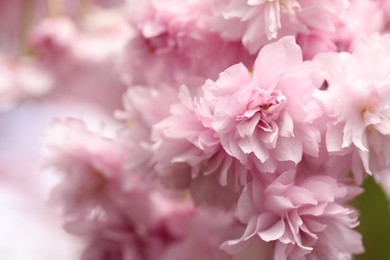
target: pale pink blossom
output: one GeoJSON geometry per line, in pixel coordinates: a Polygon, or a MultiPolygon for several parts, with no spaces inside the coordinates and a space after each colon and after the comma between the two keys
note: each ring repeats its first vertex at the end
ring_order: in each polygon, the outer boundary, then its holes
{"type": "Polygon", "coordinates": [[[123,97],[123,110],[116,110],[115,115],[116,119],[120,120],[123,125],[119,131],[118,140],[126,147],[129,160],[126,163],[126,168],[130,169],[134,169],[142,165],[144,167],[149,166],[152,168],[153,164],[152,155],[153,151],[152,130],[152,126],[170,115],[170,106],[178,100],[176,91],[172,88],[164,86],[160,86],[160,88],[148,88],[139,86],[129,87],[123,97]]]}
{"type": "Polygon", "coordinates": [[[313,93],[317,86],[317,81],[311,78],[314,71],[313,63],[303,62],[300,48],[295,43],[293,37],[286,37],[275,43],[266,46],[260,51],[255,64],[253,74],[242,64],[235,65],[222,72],[216,82],[208,80],[204,86],[204,102],[208,103],[211,108],[212,116],[210,123],[211,127],[216,133],[225,151],[230,155],[240,160],[241,163],[250,167],[254,166],[264,172],[271,172],[295,165],[301,161],[303,154],[317,156],[319,147],[320,133],[314,122],[322,113],[318,103],[313,97],[313,93]]]}
{"type": "Polygon", "coordinates": [[[210,257],[214,259],[228,259],[227,255],[219,249],[219,245],[231,236],[234,225],[233,219],[230,213],[215,209],[202,207],[196,208],[188,198],[175,196],[160,188],[154,183],[147,183],[138,179],[134,180],[116,192],[116,196],[111,197],[110,209],[101,211],[87,219],[80,219],[67,223],[66,230],[84,239],[88,246],[82,254],[82,260],[106,260],[110,259],[137,260],[149,260],[162,259],[166,260],[199,259],[210,257]]]}
{"type": "MultiPolygon", "coordinates": [[[[134,171],[140,167],[143,168],[140,174],[153,176],[169,187],[177,189],[187,189],[189,184],[191,170],[186,162],[182,164],[175,160],[175,156],[181,156],[188,159],[188,162],[195,160],[195,156],[203,156],[202,152],[198,151],[192,154],[190,153],[183,154],[183,146],[187,141],[181,140],[180,129],[178,128],[177,134],[173,139],[167,136],[163,137],[164,133],[156,127],[162,121],[168,120],[171,116],[171,111],[176,104],[180,101],[176,90],[168,86],[161,85],[159,88],[148,88],[139,86],[131,87],[127,91],[123,98],[124,107],[124,111],[116,111],[115,116],[124,123],[119,132],[118,141],[127,149],[126,156],[127,160],[125,164],[126,169],[134,171]],[[180,139],[177,143],[175,138],[180,139]],[[144,171],[147,167],[147,172],[144,171]]],[[[183,122],[175,120],[179,124],[183,122]]],[[[198,134],[194,130],[193,133],[198,134]]]]}
{"type": "Polygon", "coordinates": [[[283,1],[279,0],[249,0],[245,1],[237,0],[226,0],[225,8],[221,8],[222,12],[216,20],[215,25],[216,30],[225,38],[232,40],[241,40],[251,53],[255,53],[263,46],[271,41],[287,35],[295,35],[299,32],[308,32],[312,30],[319,30],[329,32],[335,31],[335,22],[340,11],[345,9],[348,5],[348,1],[344,0],[335,0],[323,2],[314,1],[290,0],[283,1]]]}
{"type": "MultiPolygon", "coordinates": [[[[48,19],[63,17],[80,21],[92,13],[100,13],[103,8],[106,9],[114,10],[114,7],[118,7],[124,4],[124,0],[93,0],[89,1],[77,0],[28,0],[27,2],[22,0],[2,0],[0,4],[0,54],[13,57],[21,55],[32,55],[31,43],[29,40],[29,36],[34,27],[43,20],[48,19]]],[[[112,44],[114,47],[116,44],[112,44]]]]}
{"type": "Polygon", "coordinates": [[[194,186],[190,182],[191,189],[194,193],[197,199],[199,194],[210,194],[217,190],[224,193],[220,185],[224,187],[228,186],[226,192],[239,191],[243,185],[247,182],[248,174],[247,166],[243,165],[235,158],[227,154],[223,148],[218,137],[210,125],[212,117],[208,105],[200,100],[198,96],[192,96],[186,87],[182,87],[179,94],[180,102],[172,103],[170,116],[164,119],[153,126],[154,153],[153,158],[156,162],[156,167],[161,174],[173,176],[178,180],[180,176],[175,173],[177,166],[185,167],[181,171],[181,178],[191,177],[196,178],[194,186]]]}
{"type": "Polygon", "coordinates": [[[337,180],[327,176],[313,175],[309,177],[296,179],[293,171],[289,171],[282,174],[271,182],[256,178],[246,186],[240,197],[237,207],[237,216],[240,222],[246,226],[241,238],[225,242],[222,246],[224,250],[233,255],[242,255],[253,243],[262,250],[257,252],[257,259],[264,259],[267,255],[273,259],[352,259],[352,255],[363,252],[361,235],[352,229],[358,225],[357,218],[357,212],[344,204],[345,200],[350,199],[349,187],[337,182],[337,180]]]}
{"type": "Polygon", "coordinates": [[[346,51],[350,52],[353,50],[355,41],[362,37],[366,37],[383,30],[386,23],[382,8],[374,1],[358,0],[351,0],[348,8],[340,11],[336,25],[337,30],[325,36],[335,42],[340,52],[341,51],[346,51]]]}
{"type": "Polygon", "coordinates": [[[362,185],[363,181],[365,180],[366,174],[361,170],[362,164],[356,156],[356,155],[350,153],[346,153],[336,154],[327,150],[325,138],[325,134],[323,134],[322,140],[320,145],[320,149],[319,153],[317,157],[307,156],[309,155],[304,155],[301,162],[297,166],[297,171],[299,172],[299,176],[304,176],[308,177],[312,175],[313,172],[324,175],[329,176],[341,182],[346,183],[354,183],[357,185],[362,185]],[[350,174],[353,168],[353,176],[350,174]],[[357,168],[360,171],[356,171],[357,168]]]}
{"type": "Polygon", "coordinates": [[[55,91],[53,95],[60,99],[68,98],[81,100],[86,103],[90,103],[112,114],[113,110],[120,107],[121,96],[125,90],[124,84],[120,81],[118,73],[115,68],[116,58],[121,52],[129,36],[129,30],[126,22],[120,12],[112,11],[100,11],[86,16],[81,20],[76,21],[66,16],[46,18],[35,25],[30,33],[30,43],[36,59],[40,61],[53,76],[55,80],[55,91]]]}
{"type": "Polygon", "coordinates": [[[50,62],[50,66],[57,66],[63,69],[73,70],[70,68],[61,67],[61,64],[55,64],[60,60],[66,58],[66,62],[69,64],[89,66],[95,66],[99,64],[111,63],[111,67],[114,62],[111,60],[120,54],[131,34],[131,31],[125,20],[123,13],[119,11],[100,11],[85,16],[80,20],[75,20],[68,16],[50,17],[44,19],[38,23],[32,28],[29,36],[29,40],[31,44],[32,50],[37,56],[40,59],[50,62]]]}
{"type": "Polygon", "coordinates": [[[390,39],[388,35],[383,36],[376,35],[360,40],[356,45],[353,53],[327,54],[319,55],[316,61],[321,64],[325,79],[329,82],[329,88],[324,91],[319,91],[318,95],[327,109],[327,114],[333,119],[328,125],[326,136],[326,144],[329,152],[341,154],[352,153],[352,170],[360,175],[362,171],[361,166],[364,166],[364,170],[369,174],[374,176],[380,184],[383,177],[386,183],[389,175],[389,163],[387,155],[389,151],[389,122],[390,112],[389,108],[390,82],[389,49],[390,39]]]}
{"type": "Polygon", "coordinates": [[[31,99],[40,99],[46,96],[54,87],[54,78],[44,66],[35,60],[27,58],[9,58],[0,56],[0,110],[10,109],[24,101],[31,99]]]}
{"type": "Polygon", "coordinates": [[[57,120],[53,122],[52,129],[47,138],[48,155],[45,159],[45,164],[56,172],[62,175],[61,180],[53,192],[53,203],[59,204],[64,210],[65,214],[73,215],[74,214],[79,215],[86,214],[92,209],[98,206],[107,205],[107,198],[119,183],[123,182],[124,166],[123,162],[124,156],[124,151],[120,145],[116,145],[114,141],[110,138],[99,135],[87,129],[86,125],[82,121],[74,119],[68,119],[64,121],[57,120]]]}
{"type": "Polygon", "coordinates": [[[210,31],[211,6],[209,6],[207,1],[182,1],[172,0],[156,1],[152,0],[141,3],[139,8],[131,8],[128,15],[134,32],[133,36],[129,41],[123,54],[121,69],[125,81],[131,84],[139,84],[149,86],[158,86],[162,83],[170,84],[176,86],[183,84],[190,86],[198,85],[208,78],[215,78],[219,72],[231,65],[240,61],[251,63],[252,59],[239,42],[226,42],[216,33],[210,31]]]}
{"type": "Polygon", "coordinates": [[[173,89],[168,86],[160,86],[160,88],[150,88],[139,86],[130,86],[122,97],[124,110],[118,110],[115,115],[117,119],[127,122],[127,126],[142,126],[145,131],[149,131],[149,135],[153,125],[170,115],[170,109],[172,104],[178,102],[179,98],[176,90],[173,89]]]}

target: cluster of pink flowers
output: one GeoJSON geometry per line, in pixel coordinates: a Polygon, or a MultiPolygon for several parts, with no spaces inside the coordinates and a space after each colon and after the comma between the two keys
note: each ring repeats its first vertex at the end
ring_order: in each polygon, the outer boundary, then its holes
{"type": "MultiPolygon", "coordinates": [[[[363,191],[362,183],[370,175],[390,196],[390,73],[390,0],[115,0],[31,0],[28,4],[20,0],[1,0],[0,5],[0,110],[5,116],[27,106],[35,106],[31,116],[43,122],[39,132],[28,137],[37,145],[43,167],[36,170],[39,174],[55,173],[59,178],[52,192],[50,203],[61,210],[65,230],[83,240],[82,260],[167,260],[226,259],[243,260],[266,259],[351,259],[364,251],[361,235],[353,229],[359,224],[359,212],[348,203],[363,191]]],[[[4,168],[12,172],[12,164],[4,168]]]]}

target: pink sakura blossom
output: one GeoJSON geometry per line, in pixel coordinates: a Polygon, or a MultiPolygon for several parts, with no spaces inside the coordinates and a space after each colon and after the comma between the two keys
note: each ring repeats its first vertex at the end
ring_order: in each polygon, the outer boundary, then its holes
{"type": "Polygon", "coordinates": [[[366,37],[381,31],[385,28],[386,21],[385,21],[382,8],[374,1],[358,0],[351,0],[348,8],[340,11],[336,25],[337,29],[333,32],[324,36],[333,41],[337,46],[339,51],[346,51],[350,52],[353,50],[355,41],[362,37],[366,37]]]}
{"type": "Polygon", "coordinates": [[[53,202],[59,203],[63,207],[66,214],[73,215],[81,215],[85,214],[95,207],[100,205],[107,206],[105,203],[110,193],[115,191],[115,185],[123,181],[124,167],[123,161],[124,155],[124,151],[120,145],[116,145],[113,140],[107,137],[101,136],[88,130],[82,121],[74,119],[69,119],[65,121],[54,121],[52,130],[47,139],[48,155],[46,158],[46,164],[62,175],[62,179],[59,184],[55,189],[53,195],[53,202]]]}
{"type": "MultiPolygon", "coordinates": [[[[229,231],[231,221],[219,212],[204,212],[190,208],[183,208],[177,207],[176,209],[172,208],[170,211],[160,215],[154,222],[148,223],[138,220],[135,222],[131,219],[131,215],[122,212],[121,218],[114,218],[105,220],[100,222],[90,223],[81,222],[77,223],[79,226],[73,225],[72,229],[82,230],[86,233],[82,235],[87,239],[88,243],[87,247],[82,256],[81,260],[114,260],[118,259],[129,260],[153,260],[157,259],[170,260],[180,260],[184,259],[189,260],[205,259],[209,258],[219,260],[225,260],[229,259],[228,255],[219,249],[220,244],[226,236],[229,231]]],[[[154,208],[136,207],[143,215],[148,216],[154,208]]],[[[146,206],[154,207],[158,206],[154,204],[146,206]]],[[[129,202],[133,201],[130,196],[129,202]]],[[[148,196],[146,192],[144,195],[148,196]]]]}
{"type": "Polygon", "coordinates": [[[158,1],[152,0],[134,4],[137,8],[131,8],[128,15],[134,32],[124,52],[121,67],[125,80],[130,84],[139,84],[149,86],[158,86],[162,83],[177,86],[181,84],[186,84],[190,86],[198,85],[208,78],[215,78],[219,72],[231,65],[240,61],[251,63],[252,59],[239,42],[228,43],[222,40],[219,35],[210,31],[211,6],[205,1],[182,1],[170,0],[158,1]]]}
{"type": "Polygon", "coordinates": [[[303,153],[317,157],[320,140],[320,133],[314,122],[320,116],[322,112],[318,103],[313,97],[313,93],[316,88],[317,82],[311,78],[314,71],[311,63],[302,61],[301,49],[294,42],[293,37],[286,37],[275,43],[265,46],[260,52],[256,60],[253,73],[241,64],[234,65],[222,73],[216,82],[208,80],[203,89],[205,98],[202,102],[208,103],[211,108],[212,114],[210,125],[220,140],[223,147],[228,154],[240,160],[242,164],[249,166],[253,165],[261,171],[266,172],[271,172],[295,165],[301,161],[303,153]]]}
{"type": "MultiPolygon", "coordinates": [[[[194,177],[197,170],[191,170],[189,166],[191,162],[199,162],[198,156],[206,157],[194,144],[191,151],[191,143],[184,139],[184,135],[179,133],[182,131],[179,127],[176,136],[171,137],[169,133],[170,129],[165,132],[165,127],[170,127],[170,124],[174,123],[183,128],[195,126],[188,124],[190,116],[185,123],[179,118],[175,120],[171,118],[171,111],[180,111],[174,106],[178,107],[179,99],[175,89],[165,86],[161,86],[158,88],[147,88],[138,86],[129,88],[124,96],[124,111],[116,111],[116,118],[125,123],[119,132],[118,140],[126,149],[126,156],[127,160],[125,166],[129,170],[137,170],[140,166],[143,170],[142,174],[152,176],[171,188],[178,189],[188,189],[192,171],[194,177]],[[174,157],[181,157],[180,161],[174,157]],[[147,173],[145,173],[145,168],[148,168],[147,173]],[[186,149],[190,150],[185,152],[186,149]]],[[[190,135],[198,135],[196,129],[192,130],[190,135]]],[[[211,163],[211,167],[217,163],[211,163]]]]}
{"type": "Polygon", "coordinates": [[[363,252],[361,237],[353,228],[357,226],[357,214],[355,210],[344,205],[345,200],[352,198],[349,194],[349,187],[337,182],[337,180],[327,176],[313,175],[309,177],[296,179],[293,171],[288,171],[271,181],[266,181],[256,178],[245,187],[238,202],[237,209],[237,216],[240,222],[246,226],[241,238],[225,242],[221,247],[227,252],[240,258],[240,254],[245,254],[245,250],[253,250],[250,246],[254,244],[263,250],[257,252],[256,259],[264,259],[268,258],[277,259],[351,259],[352,255],[363,252]]]}
{"type": "Polygon", "coordinates": [[[177,179],[182,178],[182,182],[188,181],[188,173],[195,179],[195,185],[189,184],[193,194],[212,194],[211,190],[219,190],[218,184],[239,191],[250,178],[249,170],[254,171],[271,172],[292,167],[301,161],[303,154],[318,156],[320,133],[314,122],[322,113],[318,103],[312,96],[316,83],[310,79],[313,69],[310,63],[303,63],[299,47],[294,43],[292,38],[285,38],[276,43],[265,47],[258,56],[252,76],[246,67],[241,64],[234,65],[222,73],[216,82],[208,80],[199,95],[193,95],[185,87],[180,90],[180,102],[171,105],[171,115],[155,125],[153,129],[154,152],[153,156],[158,172],[171,175],[176,172],[178,164],[188,168],[181,169],[181,175],[172,175],[177,179]],[[270,56],[279,56],[274,65],[272,73],[268,71],[270,56]],[[214,185],[205,185],[203,178],[213,181],[214,185]],[[287,84],[292,79],[291,83],[287,84]]]}
{"type": "MultiPolygon", "coordinates": [[[[212,208],[195,208],[189,197],[172,195],[160,187],[149,173],[137,174],[128,169],[124,159],[128,158],[127,150],[123,150],[121,145],[108,138],[96,134],[88,130],[80,120],[54,121],[52,133],[48,136],[48,147],[50,152],[47,163],[64,176],[60,183],[54,191],[54,201],[60,204],[65,210],[65,215],[72,218],[66,225],[68,231],[86,240],[87,246],[81,258],[86,260],[111,259],[164,259],[168,260],[175,259],[202,259],[208,257],[215,259],[229,259],[227,255],[218,248],[220,244],[231,237],[233,221],[231,214],[212,208]],[[194,250],[191,254],[187,254],[190,250],[194,250]]],[[[139,104],[145,104],[145,100],[138,100],[139,104]]],[[[135,151],[133,159],[138,159],[135,151]]],[[[144,165],[143,170],[150,170],[144,165]]],[[[134,109],[140,108],[135,105],[134,109]]]]}
{"type": "Polygon", "coordinates": [[[116,118],[127,122],[127,126],[142,126],[150,135],[153,125],[170,115],[170,109],[171,105],[177,102],[179,98],[178,99],[177,91],[167,86],[160,86],[160,88],[148,88],[140,86],[133,86],[128,88],[126,92],[123,96],[123,103],[124,111],[116,111],[116,118]]]}
{"type": "Polygon", "coordinates": [[[125,94],[123,96],[123,104],[124,110],[117,110],[115,113],[116,120],[117,119],[124,123],[119,132],[118,139],[126,148],[129,160],[126,163],[126,168],[131,169],[139,167],[140,165],[152,167],[152,155],[153,151],[152,130],[152,126],[170,115],[170,106],[178,100],[177,95],[174,89],[166,86],[160,86],[160,88],[147,88],[139,86],[129,87],[125,94]]]}
{"type": "MultiPolygon", "coordinates": [[[[21,0],[2,0],[0,4],[0,53],[12,56],[31,54],[31,46],[28,38],[31,31],[35,26],[43,20],[49,17],[66,17],[78,20],[82,20],[85,14],[89,13],[93,10],[96,12],[99,6],[109,9],[120,6],[125,1],[121,0],[93,0],[89,1],[77,0],[29,0],[28,2],[21,0]]],[[[58,34],[61,32],[55,32],[58,34]]]]}
{"type": "Polygon", "coordinates": [[[30,34],[30,39],[32,50],[37,55],[39,59],[49,62],[51,66],[55,66],[58,61],[62,59],[66,59],[67,63],[76,65],[93,66],[106,63],[111,61],[111,66],[113,63],[112,59],[118,55],[126,43],[131,33],[122,13],[118,11],[100,11],[95,13],[83,16],[83,19],[77,20],[72,19],[66,16],[52,17],[44,19],[34,26],[30,34]]]}
{"type": "MultiPolygon", "coordinates": [[[[212,117],[207,104],[201,104],[199,97],[191,95],[187,88],[182,87],[179,94],[180,102],[174,103],[171,107],[171,114],[167,117],[153,126],[153,139],[154,143],[153,150],[154,151],[153,158],[156,162],[157,169],[161,174],[170,176],[179,179],[180,177],[174,174],[178,165],[186,168],[186,170],[182,170],[181,178],[188,178],[185,173],[196,179],[194,185],[189,184],[196,198],[203,197],[209,197],[204,194],[214,194],[218,190],[222,195],[226,191],[234,193],[232,190],[238,191],[247,182],[248,174],[247,166],[241,164],[237,159],[227,154],[221,145],[220,141],[210,124],[212,117]],[[220,184],[224,187],[228,186],[227,190],[221,189],[220,184]]],[[[211,202],[213,196],[209,196],[211,202]]],[[[227,198],[232,196],[224,196],[227,198]]]]}
{"type": "Polygon", "coordinates": [[[312,176],[313,172],[320,173],[323,175],[329,176],[341,182],[346,183],[354,183],[357,185],[362,185],[366,175],[362,172],[354,172],[353,176],[350,175],[352,165],[357,164],[356,159],[353,155],[349,153],[343,154],[336,154],[327,150],[325,139],[325,135],[324,135],[321,142],[318,157],[314,157],[306,155],[304,155],[301,162],[297,165],[297,169],[300,177],[307,177],[312,176]]]}
{"type": "Polygon", "coordinates": [[[356,45],[352,54],[346,53],[334,53],[322,54],[315,59],[322,67],[324,75],[329,84],[329,88],[324,91],[319,91],[318,96],[322,101],[327,113],[332,119],[328,125],[326,136],[326,145],[329,152],[341,154],[352,153],[352,169],[355,174],[361,175],[363,169],[372,176],[381,184],[388,187],[389,171],[390,164],[387,155],[390,151],[389,134],[389,122],[390,68],[389,64],[390,47],[390,36],[384,36],[374,35],[368,38],[360,40],[356,45]],[[372,64],[377,64],[373,68],[372,64]]]}
{"type": "Polygon", "coordinates": [[[192,96],[184,86],[178,96],[174,89],[166,87],[161,87],[157,89],[140,87],[130,87],[124,97],[124,111],[118,111],[116,115],[118,119],[125,120],[127,125],[119,133],[120,142],[126,147],[128,161],[126,165],[126,169],[134,169],[142,165],[149,168],[148,173],[144,174],[157,176],[160,181],[174,189],[189,189],[196,203],[215,204],[229,208],[236,202],[237,193],[246,182],[247,172],[246,166],[242,165],[238,160],[226,154],[217,138],[213,137],[214,131],[202,125],[203,115],[195,107],[194,101],[192,96]]]}
{"type": "Polygon", "coordinates": [[[202,259],[209,257],[213,259],[228,259],[227,255],[219,249],[219,245],[231,236],[233,224],[232,215],[221,210],[201,207],[195,208],[188,198],[175,196],[151,182],[145,182],[138,178],[132,178],[131,182],[117,190],[116,194],[110,198],[110,207],[108,211],[104,208],[87,219],[77,219],[67,223],[66,229],[72,233],[84,239],[88,246],[80,259],[87,260],[108,260],[112,259],[135,260],[148,260],[161,259],[165,260],[202,259]]]}
{"type": "Polygon", "coordinates": [[[348,1],[344,0],[335,0],[318,3],[318,1],[286,0],[287,1],[255,0],[249,0],[245,1],[237,0],[225,0],[225,6],[215,23],[216,30],[225,38],[232,40],[241,40],[251,53],[255,53],[263,46],[271,41],[287,35],[295,35],[299,32],[308,32],[312,30],[319,30],[327,32],[331,32],[335,30],[335,24],[339,12],[348,6],[348,1]]]}
{"type": "Polygon", "coordinates": [[[46,18],[35,25],[30,35],[30,39],[31,47],[36,59],[40,61],[51,73],[55,79],[55,91],[53,95],[60,99],[64,99],[69,98],[82,100],[82,102],[91,103],[106,111],[111,115],[114,109],[119,108],[120,100],[125,88],[122,82],[120,82],[118,73],[115,69],[116,58],[122,50],[129,36],[129,29],[123,17],[120,12],[110,11],[101,11],[86,16],[79,20],[73,20],[65,16],[46,18]],[[108,90],[111,95],[106,95],[108,90]]]}
{"type": "Polygon", "coordinates": [[[361,37],[370,35],[374,33],[382,31],[385,27],[386,21],[380,6],[375,1],[357,0],[352,0],[347,8],[340,10],[340,13],[334,23],[336,29],[332,31],[312,30],[308,32],[300,32],[297,36],[297,42],[302,49],[304,59],[311,59],[318,54],[324,52],[352,51],[354,46],[354,42],[361,37]]]}
{"type": "Polygon", "coordinates": [[[308,32],[300,32],[297,36],[297,43],[302,49],[304,59],[309,60],[313,58],[318,54],[324,52],[352,51],[354,46],[354,42],[361,37],[370,35],[383,30],[385,26],[385,20],[380,6],[375,1],[357,0],[349,1],[348,7],[338,11],[340,13],[334,21],[335,29],[331,31],[328,31],[313,29],[308,32]]]}
{"type": "Polygon", "coordinates": [[[32,59],[24,58],[16,59],[18,58],[9,58],[0,56],[0,110],[8,109],[12,108],[25,100],[42,98],[52,90],[54,86],[54,77],[48,72],[43,65],[32,59]]]}

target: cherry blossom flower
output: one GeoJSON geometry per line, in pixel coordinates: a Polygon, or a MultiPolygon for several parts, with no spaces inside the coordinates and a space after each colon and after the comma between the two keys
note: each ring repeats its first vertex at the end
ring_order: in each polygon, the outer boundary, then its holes
{"type": "Polygon", "coordinates": [[[330,32],[334,31],[338,13],[348,6],[348,1],[342,0],[334,0],[319,4],[317,1],[303,1],[299,0],[273,1],[269,0],[255,1],[249,0],[247,1],[235,0],[224,1],[227,3],[225,8],[222,8],[222,13],[215,23],[216,30],[225,38],[233,40],[241,40],[251,53],[256,53],[261,47],[270,42],[270,40],[274,40],[287,35],[295,35],[299,32],[308,32],[312,29],[330,32]]]}
{"type": "Polygon", "coordinates": [[[152,126],[170,115],[170,106],[178,100],[177,94],[173,88],[162,86],[159,88],[147,88],[139,86],[134,87],[130,87],[123,96],[123,105],[124,109],[115,111],[115,117],[124,123],[118,135],[118,141],[122,143],[126,148],[129,160],[126,164],[126,168],[130,169],[134,169],[143,164],[143,167],[150,166],[150,170],[153,166],[153,162],[152,155],[153,151],[152,130],[152,126]]]}
{"type": "Polygon", "coordinates": [[[53,122],[53,128],[47,139],[47,145],[49,149],[46,164],[52,168],[57,172],[61,173],[63,177],[53,193],[53,201],[60,204],[66,214],[73,215],[86,214],[92,209],[107,202],[107,196],[111,196],[110,192],[115,191],[115,186],[123,180],[122,174],[124,174],[123,163],[124,151],[120,145],[115,145],[114,141],[106,137],[98,135],[88,130],[82,121],[74,119],[69,119],[65,121],[57,121],[53,122]]]}
{"type": "Polygon", "coordinates": [[[233,255],[238,255],[244,251],[253,243],[258,243],[263,249],[256,258],[263,258],[268,255],[276,259],[351,259],[352,255],[363,252],[361,236],[352,229],[358,224],[356,211],[344,205],[344,201],[348,196],[348,187],[327,176],[313,175],[307,178],[293,180],[295,176],[294,171],[287,171],[271,182],[267,182],[255,179],[244,189],[237,206],[237,216],[240,222],[246,226],[245,231],[239,239],[227,241],[222,245],[223,249],[233,255]]]}
{"type": "Polygon", "coordinates": [[[239,42],[224,42],[219,35],[208,30],[210,26],[211,8],[206,1],[179,1],[173,0],[153,1],[140,2],[141,7],[131,8],[128,15],[135,34],[129,41],[123,56],[121,68],[125,81],[131,84],[137,84],[156,87],[163,83],[177,86],[183,84],[190,86],[201,84],[206,78],[215,78],[219,72],[231,65],[240,61],[251,63],[252,59],[239,42]]]}
{"type": "Polygon", "coordinates": [[[242,164],[235,158],[226,153],[210,124],[212,117],[207,104],[203,103],[199,98],[191,95],[187,88],[182,87],[179,93],[180,102],[173,103],[171,107],[170,115],[153,126],[153,159],[156,161],[157,171],[164,175],[169,175],[177,179],[181,179],[176,173],[178,166],[187,167],[180,174],[183,181],[188,178],[187,175],[197,179],[197,184],[192,186],[192,191],[197,194],[205,194],[217,190],[223,191],[220,186],[227,187],[238,192],[247,181],[248,175],[248,171],[246,166],[242,164]],[[198,186],[204,178],[209,179],[209,184],[198,186]],[[208,178],[209,175],[215,175],[215,177],[208,178]]]}
{"type": "Polygon", "coordinates": [[[54,77],[54,87],[53,96],[59,99],[78,99],[85,103],[89,103],[106,111],[111,116],[114,109],[120,108],[121,96],[126,88],[119,78],[118,72],[115,70],[116,58],[121,52],[130,34],[127,24],[120,12],[112,11],[101,11],[87,15],[82,19],[76,20],[66,16],[49,17],[42,20],[33,27],[30,33],[30,42],[32,51],[35,56],[54,77]],[[111,95],[106,95],[108,90],[111,95]]]}
{"type": "Polygon", "coordinates": [[[378,182],[387,187],[389,163],[386,155],[389,147],[388,128],[389,108],[388,99],[390,91],[389,85],[390,73],[390,67],[388,66],[390,50],[388,47],[390,42],[390,36],[375,35],[358,42],[352,54],[346,53],[334,53],[322,54],[315,59],[322,65],[324,76],[330,87],[325,91],[320,91],[318,96],[322,101],[327,109],[327,114],[331,116],[333,120],[328,125],[326,136],[326,144],[329,151],[335,153],[353,153],[352,170],[359,175],[362,171],[361,164],[369,175],[373,175],[378,182]],[[378,65],[374,69],[371,65],[373,62],[378,65]]]}
{"type": "Polygon", "coordinates": [[[301,161],[303,153],[317,157],[320,134],[314,122],[322,113],[317,101],[312,97],[317,83],[312,79],[313,67],[311,63],[303,62],[300,48],[295,44],[293,37],[286,37],[275,43],[266,46],[260,51],[255,64],[253,74],[242,64],[237,64],[224,71],[216,81],[207,81],[204,87],[205,102],[212,104],[212,113],[211,126],[218,136],[223,147],[228,154],[240,160],[241,164],[248,165],[253,164],[262,171],[273,172],[279,167],[283,168],[286,163],[296,164],[301,161]]]}
{"type": "Polygon", "coordinates": [[[337,29],[326,37],[332,40],[337,46],[339,51],[346,51],[350,52],[353,51],[355,41],[362,37],[367,37],[374,33],[382,31],[384,29],[386,21],[380,6],[374,1],[356,0],[352,0],[349,7],[341,11],[337,23],[337,29]]]}
{"type": "Polygon", "coordinates": [[[156,183],[143,181],[135,176],[131,181],[117,190],[115,196],[110,197],[110,209],[103,208],[88,218],[76,219],[65,224],[67,230],[85,240],[87,246],[83,253],[81,259],[85,260],[94,259],[133,259],[137,260],[152,259],[202,259],[208,257],[215,259],[228,259],[227,255],[219,249],[219,245],[231,236],[234,225],[233,219],[231,214],[222,210],[202,207],[196,208],[188,198],[177,196],[163,189],[156,183]],[[196,249],[191,255],[187,252],[196,249]]]}

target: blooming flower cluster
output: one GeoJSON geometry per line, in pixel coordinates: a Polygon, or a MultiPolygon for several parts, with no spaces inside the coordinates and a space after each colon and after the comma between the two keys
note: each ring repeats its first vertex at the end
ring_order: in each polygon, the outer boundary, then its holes
{"type": "MultiPolygon", "coordinates": [[[[390,197],[390,0],[382,0],[113,0],[32,0],[28,4],[22,1],[2,0],[0,4],[0,112],[11,115],[26,106],[35,106],[31,116],[42,121],[42,132],[29,135],[29,142],[37,143],[43,168],[35,169],[37,174],[55,173],[58,179],[51,193],[50,203],[60,210],[66,231],[83,241],[82,260],[162,260],[228,259],[241,260],[264,259],[350,259],[364,251],[362,237],[354,228],[359,225],[359,211],[348,203],[363,191],[361,184],[371,175],[390,197]]],[[[12,172],[12,165],[5,165],[5,169],[12,172]]],[[[0,124],[8,122],[0,117],[0,124]]]]}

